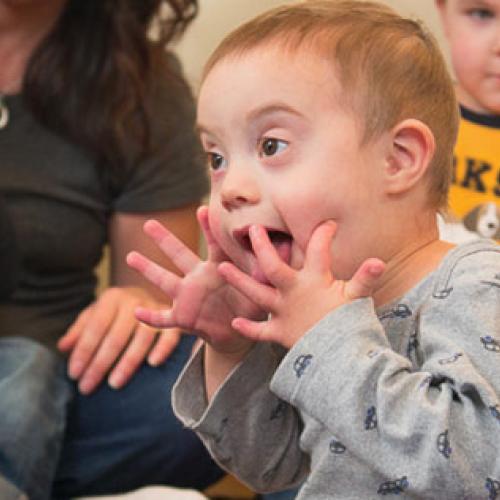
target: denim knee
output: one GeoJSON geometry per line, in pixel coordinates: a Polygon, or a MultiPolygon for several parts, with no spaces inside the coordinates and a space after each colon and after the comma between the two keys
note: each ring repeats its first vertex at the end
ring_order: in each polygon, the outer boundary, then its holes
{"type": "Polygon", "coordinates": [[[0,475],[17,488],[28,495],[31,500],[43,500],[50,497],[51,485],[61,449],[66,417],[66,408],[71,395],[71,391],[64,374],[64,362],[58,356],[30,339],[16,338],[0,338],[0,399],[2,403],[2,417],[0,423],[0,475]]]}
{"type": "Polygon", "coordinates": [[[155,368],[144,364],[125,387],[119,390],[112,389],[105,382],[90,396],[76,395],[69,414],[63,451],[53,490],[53,498],[68,498],[82,496],[110,494],[136,489],[148,484],[163,484],[201,489],[216,481],[223,473],[210,457],[203,445],[194,432],[184,428],[171,411],[170,391],[177,377],[190,355],[193,339],[184,336],[177,348],[164,364],[155,368]]]}

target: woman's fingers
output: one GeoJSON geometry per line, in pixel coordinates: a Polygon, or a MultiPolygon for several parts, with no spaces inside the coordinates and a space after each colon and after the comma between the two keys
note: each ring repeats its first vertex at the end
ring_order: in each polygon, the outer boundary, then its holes
{"type": "Polygon", "coordinates": [[[73,349],[77,342],[80,337],[83,330],[88,321],[88,317],[92,314],[93,305],[83,310],[79,315],[73,324],[69,327],[67,331],[59,340],[57,345],[59,350],[63,352],[67,352],[73,349]]]}
{"type": "Polygon", "coordinates": [[[385,265],[381,260],[374,258],[370,258],[363,262],[351,279],[345,284],[344,292],[348,300],[354,300],[359,298],[371,296],[375,286],[385,269],[385,265]]]}
{"type": "Polygon", "coordinates": [[[111,387],[118,389],[126,385],[139,368],[144,361],[154,342],[159,333],[157,329],[153,329],[143,324],[138,323],[129,344],[121,355],[118,362],[111,372],[108,381],[111,387]]]}
{"type": "Polygon", "coordinates": [[[113,323],[116,310],[114,305],[109,306],[106,302],[100,301],[94,304],[91,314],[86,317],[87,321],[80,334],[78,340],[69,357],[68,366],[68,374],[73,379],[80,379],[84,371],[86,370],[106,333],[113,323]]]}
{"type": "Polygon", "coordinates": [[[185,274],[191,270],[199,261],[199,257],[192,251],[172,233],[156,220],[148,220],[144,225],[144,232],[153,239],[160,248],[170,259],[181,272],[185,274]]]}
{"type": "MultiPolygon", "coordinates": [[[[90,357],[84,370],[78,378],[80,391],[84,394],[89,394],[101,383],[108,373],[113,365],[118,360],[128,343],[133,334],[137,324],[135,319],[126,308],[117,308],[110,327],[106,329],[105,335],[101,336],[90,357]]],[[[73,356],[80,356],[82,352],[89,353],[89,349],[77,353],[80,343],[75,349],[73,356]]],[[[85,348],[83,345],[86,340],[83,336],[81,343],[84,350],[85,348]]],[[[87,340],[95,340],[93,337],[87,340]]]]}
{"type": "Polygon", "coordinates": [[[182,333],[178,328],[171,328],[169,329],[162,329],[157,335],[156,343],[148,356],[148,363],[152,366],[157,366],[161,364],[173,353],[180,341],[182,333]]]}
{"type": "Polygon", "coordinates": [[[107,326],[101,329],[100,325],[90,325],[85,328],[79,340],[71,353],[68,363],[68,373],[71,378],[75,380],[79,380],[91,361],[105,333],[107,326]]]}

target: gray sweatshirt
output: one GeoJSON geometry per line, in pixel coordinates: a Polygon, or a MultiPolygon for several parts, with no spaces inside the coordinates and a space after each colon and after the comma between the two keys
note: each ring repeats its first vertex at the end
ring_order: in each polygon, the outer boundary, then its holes
{"type": "Polygon", "coordinates": [[[219,463],[257,491],[272,491],[303,483],[298,499],[377,499],[383,496],[417,499],[500,499],[500,246],[488,241],[478,241],[457,247],[450,251],[437,269],[397,301],[375,310],[372,299],[359,299],[328,314],[287,352],[271,344],[259,343],[232,372],[207,406],[203,375],[203,348],[196,353],[181,374],[173,392],[174,410],[183,423],[196,431],[219,463]]]}

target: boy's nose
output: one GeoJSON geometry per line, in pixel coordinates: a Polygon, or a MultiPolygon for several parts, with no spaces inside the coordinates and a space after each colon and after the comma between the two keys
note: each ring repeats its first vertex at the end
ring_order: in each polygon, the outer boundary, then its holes
{"type": "Polygon", "coordinates": [[[235,167],[228,169],[222,184],[220,193],[222,206],[227,210],[231,210],[245,205],[254,204],[258,202],[260,198],[260,192],[256,180],[247,169],[235,167]]]}

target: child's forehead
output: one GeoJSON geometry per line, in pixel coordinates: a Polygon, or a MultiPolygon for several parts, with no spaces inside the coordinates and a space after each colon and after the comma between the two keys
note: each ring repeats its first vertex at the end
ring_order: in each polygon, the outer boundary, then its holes
{"type": "Polygon", "coordinates": [[[308,46],[303,46],[293,49],[284,44],[274,43],[263,43],[243,51],[237,51],[227,54],[215,63],[206,75],[202,85],[214,74],[230,80],[239,78],[239,71],[260,72],[264,80],[267,78],[270,82],[280,76],[284,79],[291,77],[307,82],[321,82],[332,87],[337,86],[338,80],[336,73],[335,61],[331,57],[327,57],[320,51],[308,46]]]}
{"type": "Polygon", "coordinates": [[[330,61],[316,53],[305,52],[299,53],[273,46],[255,48],[243,53],[229,55],[219,60],[207,74],[199,92],[197,119],[199,131],[209,135],[226,136],[233,135],[242,130],[252,130],[272,121],[275,125],[296,130],[302,127],[315,127],[321,122],[326,128],[336,116],[347,113],[352,116],[352,111],[345,103],[344,95],[330,61]]]}
{"type": "Polygon", "coordinates": [[[338,95],[339,83],[330,61],[313,52],[303,51],[292,52],[281,47],[268,45],[256,47],[241,53],[229,54],[215,64],[207,75],[200,89],[199,104],[208,100],[227,100],[229,94],[248,95],[248,105],[263,96],[271,98],[292,97],[296,94],[302,94],[304,101],[311,101],[324,96],[332,97],[338,95]]]}

